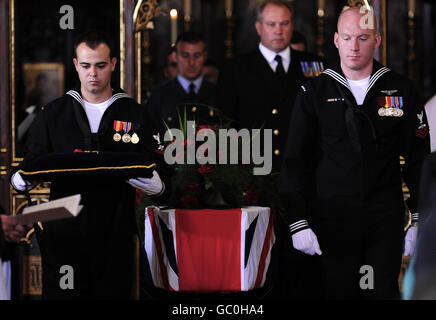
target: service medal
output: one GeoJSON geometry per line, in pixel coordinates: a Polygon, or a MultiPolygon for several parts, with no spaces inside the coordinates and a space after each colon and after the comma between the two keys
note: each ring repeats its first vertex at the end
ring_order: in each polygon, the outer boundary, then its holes
{"type": "Polygon", "coordinates": [[[122,137],[122,141],[125,143],[129,143],[131,140],[131,138],[129,134],[125,133],[122,137]]]}
{"type": "Polygon", "coordinates": [[[385,108],[381,108],[378,110],[378,114],[381,116],[385,116],[386,114],[386,109],[385,108]]]}
{"type": "Polygon", "coordinates": [[[115,133],[113,137],[113,140],[117,142],[119,142],[122,138],[120,134],[119,133],[115,133]]]}
{"type": "Polygon", "coordinates": [[[122,130],[123,125],[121,121],[115,120],[114,123],[113,127],[116,133],[113,136],[113,140],[117,142],[119,142],[121,140],[121,136],[118,132],[122,130]]]}
{"type": "Polygon", "coordinates": [[[125,143],[130,143],[131,139],[131,137],[128,133],[131,129],[132,125],[131,122],[123,122],[123,129],[125,133],[122,137],[122,141],[125,143]]]}
{"type": "Polygon", "coordinates": [[[139,138],[137,134],[135,133],[134,133],[131,138],[131,142],[134,144],[137,144],[139,142],[139,138]]]}

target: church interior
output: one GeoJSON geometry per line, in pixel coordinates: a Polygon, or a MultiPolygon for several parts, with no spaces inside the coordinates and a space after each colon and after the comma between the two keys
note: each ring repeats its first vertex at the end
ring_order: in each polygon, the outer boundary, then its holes
{"type": "MultiPolygon", "coordinates": [[[[223,65],[233,58],[256,48],[259,39],[254,27],[256,19],[255,7],[261,0],[107,0],[103,2],[80,0],[60,1],[0,0],[0,204],[7,215],[19,215],[28,204],[28,198],[14,190],[10,184],[10,172],[17,167],[23,158],[23,148],[27,137],[26,132],[33,119],[32,112],[35,105],[43,105],[57,98],[77,84],[78,78],[73,65],[73,40],[81,32],[88,29],[104,30],[114,41],[116,54],[118,61],[112,77],[113,86],[119,86],[139,103],[146,103],[150,91],[164,81],[167,53],[174,44],[178,35],[188,30],[202,33],[206,42],[209,64],[213,70],[212,81],[216,80],[223,65]]],[[[378,19],[378,29],[382,36],[382,43],[375,53],[375,57],[379,62],[412,80],[424,103],[436,94],[436,60],[433,55],[436,49],[436,3],[431,0],[368,0],[378,19]]],[[[294,6],[294,27],[305,39],[305,50],[325,58],[328,63],[337,59],[338,54],[333,42],[338,16],[343,6],[354,1],[320,0],[288,0],[294,6]]],[[[12,272],[9,276],[10,299],[15,300],[39,300],[41,296],[41,258],[35,235],[30,232],[15,249],[9,265],[12,272]]],[[[30,191],[31,200],[37,204],[47,202],[51,184],[45,183],[30,191]]],[[[402,275],[410,260],[404,259],[402,275]]]]}

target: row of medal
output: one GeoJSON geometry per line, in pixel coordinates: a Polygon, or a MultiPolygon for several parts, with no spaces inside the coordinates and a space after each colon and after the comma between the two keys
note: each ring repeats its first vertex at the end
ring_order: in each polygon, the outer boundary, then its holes
{"type": "Polygon", "coordinates": [[[302,61],[300,62],[302,70],[302,71],[305,77],[316,77],[320,75],[324,70],[324,67],[322,62],[312,61],[308,62],[306,61],[302,61]]]}
{"type": "Polygon", "coordinates": [[[403,116],[404,112],[402,109],[403,105],[403,98],[401,97],[391,96],[388,96],[384,97],[379,97],[378,100],[379,106],[383,107],[378,110],[378,114],[381,116],[388,116],[399,117],[403,116]]]}
{"type": "Polygon", "coordinates": [[[133,128],[132,127],[132,123],[130,122],[126,122],[122,121],[114,120],[114,125],[113,127],[116,132],[113,137],[113,140],[117,142],[122,141],[125,143],[131,143],[136,144],[139,142],[139,138],[137,134],[134,132],[138,130],[138,128],[133,128]],[[122,136],[119,132],[124,130],[124,134],[122,136]],[[133,129],[133,134],[131,135],[128,133],[133,129]]]}

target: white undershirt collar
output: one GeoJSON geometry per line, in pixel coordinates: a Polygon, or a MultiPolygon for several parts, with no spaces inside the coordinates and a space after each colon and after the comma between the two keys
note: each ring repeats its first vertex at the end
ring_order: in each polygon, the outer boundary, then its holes
{"type": "Polygon", "coordinates": [[[276,55],[280,55],[282,58],[282,63],[286,73],[287,72],[288,72],[291,60],[291,51],[289,47],[286,47],[286,49],[282,51],[277,53],[271,50],[266,47],[261,43],[259,43],[259,49],[262,54],[274,72],[276,71],[277,66],[278,62],[275,59],[276,55]]]}

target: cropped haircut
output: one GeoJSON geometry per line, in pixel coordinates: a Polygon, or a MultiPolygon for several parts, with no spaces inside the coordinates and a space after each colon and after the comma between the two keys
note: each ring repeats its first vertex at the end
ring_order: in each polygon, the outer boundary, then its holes
{"type": "Polygon", "coordinates": [[[99,31],[93,30],[91,30],[86,32],[79,35],[76,39],[74,45],[74,54],[77,59],[77,50],[78,46],[82,43],[84,43],[90,48],[94,50],[96,48],[102,43],[108,46],[110,51],[110,56],[111,60],[114,56],[114,53],[113,44],[109,37],[104,33],[99,31]]]}

